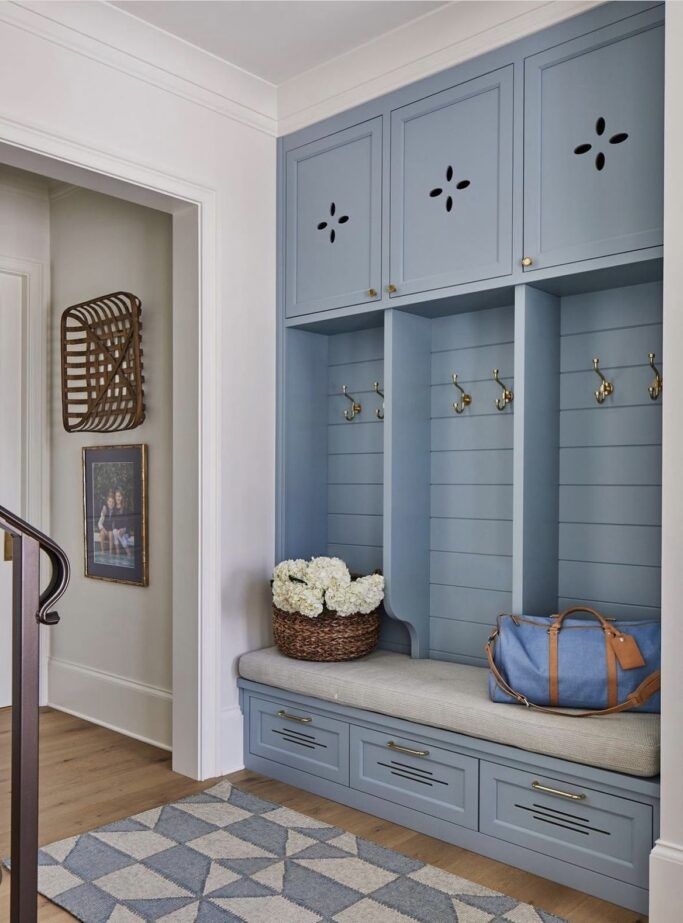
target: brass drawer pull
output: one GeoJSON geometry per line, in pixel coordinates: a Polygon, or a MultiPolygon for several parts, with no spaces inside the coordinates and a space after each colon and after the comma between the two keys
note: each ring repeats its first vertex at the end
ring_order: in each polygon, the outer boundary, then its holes
{"type": "Polygon", "coordinates": [[[429,750],[418,750],[401,746],[397,744],[393,741],[389,741],[386,746],[391,749],[402,753],[418,757],[425,757],[429,755],[429,750]]]}
{"type": "Polygon", "coordinates": [[[586,799],[586,795],[582,793],[577,794],[556,789],[544,785],[537,781],[535,781],[530,784],[532,789],[571,800],[581,801],[586,799]]]}
{"type": "Polygon", "coordinates": [[[283,710],[279,710],[276,715],[281,718],[303,724],[307,724],[311,723],[313,719],[310,717],[303,717],[294,715],[287,712],[283,710]]]}

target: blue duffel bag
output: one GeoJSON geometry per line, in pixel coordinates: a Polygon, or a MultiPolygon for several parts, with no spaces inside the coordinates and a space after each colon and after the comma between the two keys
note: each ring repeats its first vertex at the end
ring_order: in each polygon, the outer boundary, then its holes
{"type": "Polygon", "coordinates": [[[551,617],[500,615],[486,647],[490,670],[489,681],[489,696],[494,702],[520,704],[545,711],[560,709],[581,709],[579,714],[560,712],[576,718],[609,714],[630,710],[660,713],[660,659],[661,631],[659,621],[610,621],[592,608],[577,606],[551,617]],[[597,621],[567,617],[576,612],[589,613],[597,621]]]}

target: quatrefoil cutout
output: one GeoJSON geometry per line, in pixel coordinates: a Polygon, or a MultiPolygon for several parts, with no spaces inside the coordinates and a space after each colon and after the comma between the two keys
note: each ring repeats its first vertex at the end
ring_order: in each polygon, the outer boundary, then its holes
{"type": "Polygon", "coordinates": [[[337,231],[333,224],[342,225],[348,223],[350,219],[348,215],[343,215],[336,217],[337,208],[335,202],[331,202],[329,209],[329,219],[320,221],[317,226],[318,231],[326,230],[329,226],[329,239],[330,243],[334,243],[336,238],[337,231]]]}
{"type": "MultiPolygon", "coordinates": [[[[428,193],[431,198],[438,198],[446,192],[447,193],[444,204],[447,212],[451,212],[454,205],[454,200],[452,192],[448,188],[454,180],[454,169],[452,165],[448,165],[445,176],[446,178],[446,189],[439,187],[435,187],[428,193]]],[[[471,184],[469,179],[465,179],[455,182],[455,191],[461,191],[467,189],[471,184]]]]}
{"type": "MultiPolygon", "coordinates": [[[[601,172],[606,165],[606,155],[602,150],[598,150],[594,160],[594,164],[597,171],[601,172]]],[[[622,143],[628,139],[629,135],[625,132],[619,132],[609,137],[609,143],[613,145],[617,145],[622,143]]],[[[606,128],[606,122],[604,117],[600,116],[596,121],[595,126],[595,133],[599,139],[603,136],[606,128]]],[[[593,149],[593,145],[587,142],[580,144],[574,148],[574,154],[581,155],[588,153],[593,149]]],[[[601,142],[596,142],[597,147],[601,142]]]]}

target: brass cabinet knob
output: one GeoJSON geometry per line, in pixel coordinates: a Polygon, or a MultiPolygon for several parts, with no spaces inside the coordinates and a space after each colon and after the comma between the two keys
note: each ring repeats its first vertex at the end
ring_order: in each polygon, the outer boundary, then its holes
{"type": "Polygon", "coordinates": [[[368,297],[373,298],[377,297],[377,290],[373,288],[370,288],[367,292],[368,297]]]}
{"type": "Polygon", "coordinates": [[[390,294],[392,294],[397,292],[397,287],[393,284],[391,283],[386,286],[386,291],[390,294]]]}
{"type": "Polygon", "coordinates": [[[534,260],[530,257],[526,256],[521,259],[521,265],[526,268],[532,266],[534,260]]]}

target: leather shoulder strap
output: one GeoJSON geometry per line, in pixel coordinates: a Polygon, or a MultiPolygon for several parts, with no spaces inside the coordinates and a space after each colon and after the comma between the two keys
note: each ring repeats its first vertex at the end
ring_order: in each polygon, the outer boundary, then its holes
{"type": "Polygon", "coordinates": [[[490,670],[498,687],[505,693],[527,707],[546,713],[575,718],[580,718],[613,714],[637,708],[650,699],[654,694],[660,690],[661,682],[661,674],[659,670],[654,671],[622,702],[606,708],[582,712],[572,712],[538,705],[532,702],[508,685],[495,664],[494,657],[495,644],[500,630],[495,629],[489,638],[485,648],[490,670]]]}

